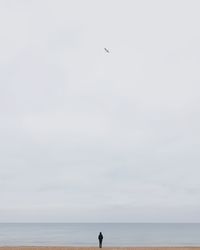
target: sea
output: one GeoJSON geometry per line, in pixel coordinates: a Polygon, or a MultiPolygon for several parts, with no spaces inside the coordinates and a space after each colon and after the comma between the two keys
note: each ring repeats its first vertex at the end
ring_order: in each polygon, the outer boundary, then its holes
{"type": "Polygon", "coordinates": [[[198,223],[155,223],[79,223],[0,223],[0,246],[98,246],[98,239],[97,239],[99,232],[102,232],[104,237],[103,242],[103,246],[117,246],[121,247],[136,246],[200,246],[200,224],[198,223]]]}

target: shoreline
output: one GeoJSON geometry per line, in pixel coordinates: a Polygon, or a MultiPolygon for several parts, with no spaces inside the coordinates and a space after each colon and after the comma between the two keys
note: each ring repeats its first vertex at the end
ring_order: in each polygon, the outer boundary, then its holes
{"type": "MultiPolygon", "coordinates": [[[[78,246],[55,246],[0,246],[0,250],[42,250],[97,250],[100,248],[98,247],[94,247],[90,246],[88,247],[82,246],[84,247],[78,246]]],[[[150,246],[152,247],[102,247],[102,250],[200,250],[200,246],[180,246],[176,247],[171,246],[161,247],[154,247],[150,246]]]]}

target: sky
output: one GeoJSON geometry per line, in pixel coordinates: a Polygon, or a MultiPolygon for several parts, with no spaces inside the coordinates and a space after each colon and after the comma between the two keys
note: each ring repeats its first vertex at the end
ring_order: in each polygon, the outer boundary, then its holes
{"type": "Polygon", "coordinates": [[[199,29],[200,19],[200,2],[196,0],[74,0],[0,0],[0,222],[200,222],[200,167],[200,97],[200,33],[199,29]],[[110,53],[105,52],[104,48],[108,48],[110,53]]]}

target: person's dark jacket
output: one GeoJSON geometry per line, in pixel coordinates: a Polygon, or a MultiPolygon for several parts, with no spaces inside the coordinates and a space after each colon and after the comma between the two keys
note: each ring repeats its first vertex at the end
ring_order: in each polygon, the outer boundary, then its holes
{"type": "Polygon", "coordinates": [[[98,237],[99,241],[102,241],[103,240],[103,236],[101,232],[98,237]]]}

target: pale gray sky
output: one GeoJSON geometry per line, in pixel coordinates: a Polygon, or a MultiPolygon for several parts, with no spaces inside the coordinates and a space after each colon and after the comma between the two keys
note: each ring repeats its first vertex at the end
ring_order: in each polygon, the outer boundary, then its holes
{"type": "Polygon", "coordinates": [[[200,115],[200,28],[200,2],[196,0],[136,0],[53,0],[0,0],[0,204],[0,222],[38,222],[164,222],[200,222],[200,115]],[[105,52],[104,46],[110,50],[109,54],[105,52]]]}

